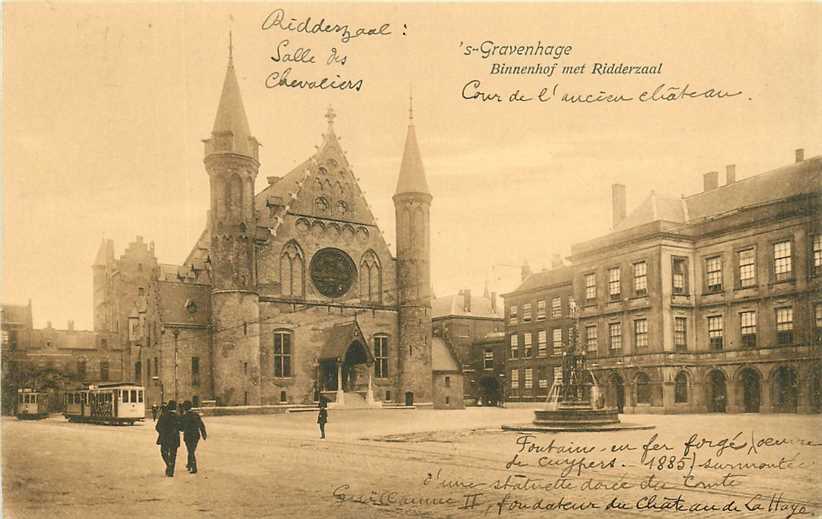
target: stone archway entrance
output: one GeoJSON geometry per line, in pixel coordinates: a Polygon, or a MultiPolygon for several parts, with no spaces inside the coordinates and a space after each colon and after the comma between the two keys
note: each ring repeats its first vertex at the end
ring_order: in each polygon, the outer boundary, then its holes
{"type": "Polygon", "coordinates": [[[798,405],[798,386],[796,372],[793,368],[783,366],[779,368],[774,372],[772,385],[773,397],[773,407],[775,412],[790,413],[796,413],[798,405]]]}
{"type": "Polygon", "coordinates": [[[487,375],[480,378],[479,383],[479,391],[482,405],[487,406],[494,406],[498,405],[500,398],[499,384],[495,376],[491,375],[487,375]]]}
{"type": "Polygon", "coordinates": [[[354,407],[374,404],[372,384],[373,355],[367,346],[356,321],[350,323],[335,325],[331,330],[327,341],[323,346],[319,360],[319,384],[322,397],[341,406],[354,407]]]}
{"type": "Polygon", "coordinates": [[[707,394],[706,403],[707,411],[713,413],[726,413],[727,391],[725,377],[721,371],[715,369],[708,374],[707,379],[707,394]]]}
{"type": "Polygon", "coordinates": [[[755,369],[749,368],[745,368],[740,372],[738,384],[738,393],[741,398],[741,404],[742,412],[747,413],[756,413],[760,412],[761,394],[761,378],[759,374],[755,369]]]}

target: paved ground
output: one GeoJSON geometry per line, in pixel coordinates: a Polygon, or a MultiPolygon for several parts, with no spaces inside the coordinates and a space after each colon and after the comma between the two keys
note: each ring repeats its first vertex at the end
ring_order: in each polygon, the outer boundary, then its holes
{"type": "Polygon", "coordinates": [[[210,437],[199,449],[200,474],[190,475],[184,470],[185,448],[180,448],[177,477],[165,478],[151,422],[129,428],[68,423],[56,417],[37,422],[2,420],[3,516],[15,519],[37,518],[194,517],[210,518],[281,517],[295,518],[440,517],[536,517],[547,513],[559,517],[594,517],[606,512],[619,517],[822,517],[822,424],[822,416],[752,415],[625,416],[626,421],[657,424],[653,431],[540,434],[525,439],[519,434],[499,431],[500,424],[531,421],[530,409],[473,408],[463,411],[387,410],[330,411],[327,440],[319,440],[313,412],[279,416],[214,417],[207,419],[210,437]],[[647,445],[646,463],[655,456],[653,464],[642,465],[643,444],[647,445]],[[698,434],[685,457],[685,445],[692,434],[698,434]]]}

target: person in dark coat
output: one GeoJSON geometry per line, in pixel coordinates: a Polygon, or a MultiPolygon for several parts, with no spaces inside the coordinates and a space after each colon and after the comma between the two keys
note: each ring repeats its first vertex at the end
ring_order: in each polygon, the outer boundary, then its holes
{"type": "Polygon", "coordinates": [[[154,423],[155,421],[156,423],[159,408],[158,407],[156,403],[151,405],[151,410],[154,423]]]}
{"type": "Polygon", "coordinates": [[[182,429],[179,418],[176,411],[176,402],[172,399],[165,407],[164,411],[159,418],[154,429],[158,432],[157,445],[160,445],[161,454],[166,465],[166,476],[173,478],[176,461],[177,450],[180,444],[180,440],[179,433],[182,429]]]}
{"type": "Polygon", "coordinates": [[[196,412],[192,410],[192,403],[186,400],[183,404],[184,414],[182,418],[184,441],[186,445],[188,457],[186,467],[192,474],[196,474],[198,470],[195,454],[198,443],[201,437],[205,441],[207,438],[207,432],[203,421],[200,415],[196,412]]]}
{"type": "Polygon", "coordinates": [[[317,420],[320,429],[321,435],[321,439],[325,439],[325,425],[327,422],[327,401],[323,399],[320,401],[320,405],[319,414],[317,420]]]}

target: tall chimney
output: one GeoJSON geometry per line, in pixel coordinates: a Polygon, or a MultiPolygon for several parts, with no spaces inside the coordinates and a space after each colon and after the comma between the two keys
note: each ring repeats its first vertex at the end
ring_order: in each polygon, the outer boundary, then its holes
{"type": "Polygon", "coordinates": [[[735,167],[734,163],[726,166],[726,185],[730,185],[736,181],[736,176],[735,167]]]}
{"type": "Polygon", "coordinates": [[[472,303],[472,297],[470,288],[462,290],[463,298],[463,310],[467,313],[471,313],[472,303]]]}
{"type": "Polygon", "coordinates": [[[705,173],[703,178],[704,182],[704,191],[706,192],[718,188],[718,172],[714,171],[710,171],[712,172],[705,173]]]}
{"type": "Polygon", "coordinates": [[[615,228],[621,221],[625,219],[627,211],[626,204],[626,187],[622,184],[612,184],[612,226],[615,228]]]}
{"type": "Polygon", "coordinates": [[[802,162],[804,159],[804,150],[803,148],[799,148],[795,150],[795,160],[798,164],[798,162],[802,162]]]}
{"type": "Polygon", "coordinates": [[[491,309],[492,313],[496,313],[497,309],[497,296],[496,292],[491,292],[490,297],[490,301],[491,309]]]}
{"type": "Polygon", "coordinates": [[[563,261],[560,254],[556,253],[553,253],[551,257],[551,268],[553,269],[558,268],[563,266],[563,261]]]}
{"type": "Polygon", "coordinates": [[[526,278],[531,275],[531,270],[529,265],[527,261],[525,261],[522,266],[521,269],[521,281],[525,281],[526,278]]]}
{"type": "Polygon", "coordinates": [[[67,329],[70,331],[74,331],[74,322],[73,320],[69,320],[67,324],[67,329]]]}

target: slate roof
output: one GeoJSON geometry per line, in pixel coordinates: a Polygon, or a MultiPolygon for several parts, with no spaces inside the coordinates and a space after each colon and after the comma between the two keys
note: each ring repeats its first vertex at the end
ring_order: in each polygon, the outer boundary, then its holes
{"type": "Polygon", "coordinates": [[[365,343],[364,336],[357,322],[353,321],[347,323],[334,325],[330,330],[328,338],[322,347],[319,360],[341,360],[345,357],[349,347],[353,342],[357,341],[364,346],[363,348],[368,358],[367,364],[371,365],[374,361],[373,355],[365,343]]]}
{"type": "Polygon", "coordinates": [[[687,221],[690,222],[736,210],[741,207],[752,206],[772,201],[788,198],[796,195],[822,192],[822,156],[817,156],[809,159],[754,176],[742,179],[737,182],[708,191],[686,197],[687,211],[687,221]]]}
{"type": "Polygon", "coordinates": [[[491,318],[502,318],[502,314],[498,313],[500,309],[493,311],[490,297],[480,296],[472,296],[471,301],[471,312],[465,311],[465,296],[461,293],[436,298],[432,302],[432,317],[455,316],[490,317],[491,318]]]}
{"type": "Polygon", "coordinates": [[[251,135],[247,118],[244,108],[237,79],[232,60],[229,60],[222,91],[212,132],[214,135],[230,131],[233,135],[233,152],[248,156],[253,156],[249,139],[251,135]]]}
{"type": "Polygon", "coordinates": [[[680,198],[676,198],[664,195],[660,195],[652,191],[645,200],[614,228],[617,231],[627,229],[652,221],[663,220],[672,222],[685,223],[686,219],[685,207],[686,203],[684,199],[680,198]]]}
{"type": "Polygon", "coordinates": [[[664,221],[685,224],[693,223],[744,208],[791,197],[797,195],[822,192],[822,155],[782,167],[709,190],[681,198],[657,194],[653,192],[621,222],[615,226],[614,231],[620,231],[657,221],[664,221]]]}
{"type": "Polygon", "coordinates": [[[439,337],[432,337],[432,371],[460,371],[460,367],[451,351],[451,350],[443,339],[439,337]]]}
{"type": "Polygon", "coordinates": [[[530,274],[516,289],[507,295],[566,283],[571,284],[573,277],[573,269],[569,265],[530,274]]]}
{"type": "Polygon", "coordinates": [[[408,128],[404,151],[401,163],[400,172],[396,190],[396,194],[405,193],[421,193],[430,194],[421,157],[421,155],[417,141],[414,124],[410,124],[408,128]]]}

